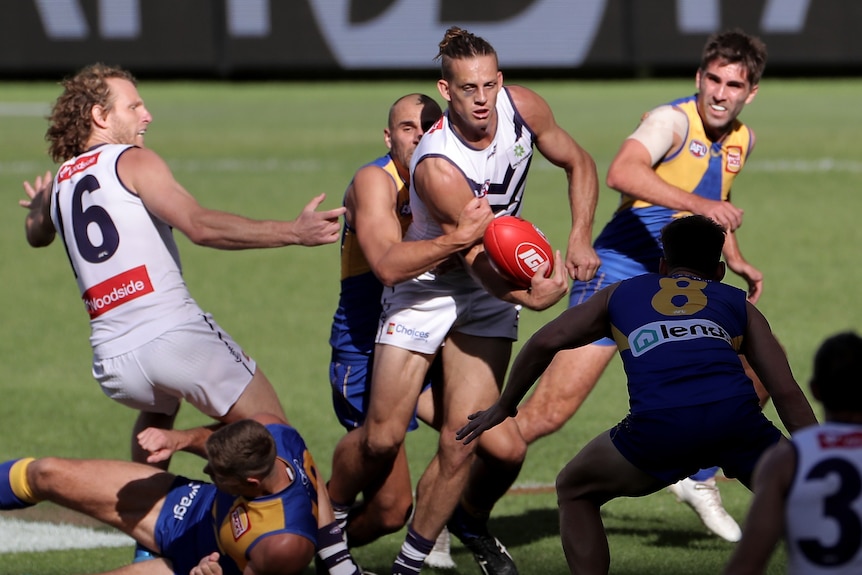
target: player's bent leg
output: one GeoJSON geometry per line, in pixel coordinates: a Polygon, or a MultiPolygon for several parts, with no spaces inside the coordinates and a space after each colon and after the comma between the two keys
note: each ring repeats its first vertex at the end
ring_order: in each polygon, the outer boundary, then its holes
{"type": "Polygon", "coordinates": [[[334,507],[344,509],[351,506],[360,492],[380,481],[387,476],[403,444],[429,364],[433,357],[388,345],[377,344],[376,348],[368,412],[362,426],[347,433],[337,444],[333,457],[333,470],[328,489],[334,507]]]}
{"type": "Polygon", "coordinates": [[[472,465],[468,482],[460,501],[460,507],[485,524],[494,505],[506,493],[517,478],[527,453],[527,447],[514,420],[510,418],[480,436],[477,451],[477,456],[472,465]]]}
{"type": "Polygon", "coordinates": [[[43,501],[49,501],[89,516],[126,533],[148,548],[157,549],[154,537],[155,524],[165,496],[176,477],[149,465],[110,460],[81,460],[50,458],[19,460],[14,465],[1,464],[0,470],[5,470],[6,474],[0,473],[0,507],[7,510],[5,486],[9,486],[19,500],[32,504],[43,501]]]}
{"type": "Polygon", "coordinates": [[[249,418],[259,413],[265,413],[274,415],[281,418],[285,423],[289,422],[276,392],[270,381],[258,366],[256,366],[254,375],[238,399],[219,420],[224,423],[228,423],[249,418]]]}
{"type": "Polygon", "coordinates": [[[349,513],[347,527],[348,539],[351,547],[358,547],[369,543],[385,535],[398,531],[406,525],[413,508],[413,496],[406,451],[402,445],[389,473],[382,482],[363,490],[363,499],[361,504],[353,508],[349,513]]]}
{"type": "MultiPolygon", "coordinates": [[[[508,420],[483,435],[476,449],[483,457],[473,457],[468,478],[463,492],[448,522],[449,529],[472,553],[483,572],[489,575],[516,575],[518,571],[513,559],[504,546],[488,529],[488,519],[493,506],[507,490],[517,476],[526,453],[526,445],[514,421],[508,420]]],[[[485,358],[506,359],[511,343],[506,339],[474,337],[456,333],[451,339],[453,343],[444,348],[445,375],[457,374],[459,366],[468,368],[471,375],[477,378],[465,384],[465,375],[451,383],[447,378],[447,385],[455,388],[455,392],[450,391],[445,402],[448,422],[454,420],[457,426],[463,424],[468,412],[488,406],[499,397],[499,388],[506,366],[485,358]],[[465,385],[475,385],[470,398],[462,397],[452,400],[465,385]],[[476,402],[472,408],[468,407],[470,401],[476,402]],[[453,363],[457,367],[448,369],[453,363]],[[480,363],[473,365],[477,358],[480,363]]],[[[446,432],[445,427],[441,437],[441,448],[445,447],[446,432]]]]}
{"type": "Polygon", "coordinates": [[[563,468],[556,480],[562,544],[571,574],[608,574],[610,562],[608,543],[600,513],[601,506],[611,499],[622,496],[642,496],[656,491],[665,486],[663,482],[641,471],[622,456],[610,440],[610,432],[606,431],[592,440],[563,468]]]}
{"type": "Polygon", "coordinates": [[[533,392],[520,406],[516,417],[516,421],[525,440],[529,444],[560,429],[572,416],[582,404],[615,354],[617,347],[610,345],[591,344],[578,348],[558,352],[537,383],[533,392]]]}

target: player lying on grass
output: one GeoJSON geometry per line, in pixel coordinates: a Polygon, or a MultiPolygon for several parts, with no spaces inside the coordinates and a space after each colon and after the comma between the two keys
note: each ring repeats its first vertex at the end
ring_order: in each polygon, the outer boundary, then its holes
{"type": "Polygon", "coordinates": [[[94,518],[123,531],[145,547],[158,551],[160,558],[124,566],[109,572],[113,575],[291,575],[303,573],[317,550],[331,572],[359,575],[339,532],[332,536],[332,525],[318,526],[318,507],[329,506],[324,490],[318,493],[318,471],[299,432],[272,415],[263,414],[219,428],[206,441],[207,463],[204,469],[212,483],[174,475],[146,464],[113,460],[79,460],[48,457],[17,459],[0,464],[0,510],[22,509],[42,501],[50,501],[94,518]]]}
{"type": "Polygon", "coordinates": [[[571,573],[608,573],[610,557],[600,511],[603,504],[617,497],[643,496],[659,490],[702,468],[717,466],[749,487],[754,466],[765,450],[782,440],[782,433],[763,415],[752,381],[747,377],[739,355],[744,352],[772,397],[781,420],[791,433],[816,422],[815,415],[793,376],[788,361],[763,315],[746,298],[745,291],[721,282],[726,266],[720,261],[726,230],[709,218],[695,215],[675,220],[663,228],[661,236],[664,253],[657,273],[646,274],[612,284],[585,302],[570,308],[531,337],[514,361],[507,384],[499,400],[487,410],[472,415],[456,437],[467,442],[516,413],[519,402],[559,350],[586,345],[601,337],[614,337],[627,374],[630,412],[618,425],[594,438],[562,470],[556,480],[563,547],[571,573]]]}

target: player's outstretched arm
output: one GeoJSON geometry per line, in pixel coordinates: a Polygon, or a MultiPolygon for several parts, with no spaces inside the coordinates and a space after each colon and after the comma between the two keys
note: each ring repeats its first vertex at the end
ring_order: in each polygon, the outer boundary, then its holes
{"type": "Polygon", "coordinates": [[[211,425],[181,430],[149,427],[140,432],[136,438],[141,448],[148,452],[147,463],[154,464],[169,460],[173,454],[179,451],[185,451],[206,458],[206,451],[205,446],[207,438],[217,429],[223,426],[222,422],[211,425]]]}
{"type": "Polygon", "coordinates": [[[322,211],[316,211],[325,198],[324,194],[314,197],[295,220],[256,220],[226,212],[205,208],[175,180],[166,163],[152,150],[140,148],[131,148],[122,155],[118,163],[118,173],[124,185],[139,196],[149,211],[164,222],[180,230],[195,244],[228,250],[277,247],[289,245],[317,245],[334,242],[339,238],[340,229],[338,218],[345,212],[343,207],[322,211]]]}
{"type": "Polygon", "coordinates": [[[748,322],[743,343],[743,352],[757,375],[758,375],[773,401],[777,412],[782,422],[791,434],[797,430],[818,423],[813,410],[805,395],[794,378],[783,348],[774,336],[766,319],[752,303],[746,302],[748,313],[748,322]]]}
{"type": "Polygon", "coordinates": [[[50,214],[50,199],[52,184],[52,178],[50,170],[45,172],[44,176],[37,176],[32,184],[27,180],[23,184],[28,199],[19,201],[19,205],[29,210],[25,222],[25,231],[28,242],[32,247],[43,247],[49,245],[54,240],[56,233],[50,214]]]}
{"type": "Polygon", "coordinates": [[[567,192],[571,215],[571,225],[565,258],[566,268],[570,277],[582,281],[588,281],[593,277],[600,264],[600,260],[592,245],[592,231],[599,190],[596,164],[591,155],[576,142],[574,138],[558,124],[548,103],[537,93],[522,86],[510,86],[509,91],[519,111],[536,136],[536,147],[548,161],[565,171],[567,180],[567,192]]]}
{"type": "Polygon", "coordinates": [[[513,361],[507,382],[498,401],[488,409],[471,415],[468,422],[457,432],[456,438],[466,444],[471,442],[488,429],[517,414],[517,406],[535,382],[547,368],[556,354],[563,349],[569,349],[585,345],[610,334],[607,318],[607,303],[617,284],[613,284],[599,292],[584,303],[566,310],[556,318],[538,330],[524,345],[513,361]]]}

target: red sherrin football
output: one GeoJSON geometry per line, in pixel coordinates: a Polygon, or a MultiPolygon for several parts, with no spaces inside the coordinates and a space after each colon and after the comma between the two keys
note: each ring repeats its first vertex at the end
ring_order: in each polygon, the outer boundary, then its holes
{"type": "Polygon", "coordinates": [[[536,226],[520,217],[505,215],[495,218],[488,226],[484,234],[483,241],[486,253],[493,267],[503,276],[523,288],[528,288],[537,267],[547,261],[551,262],[545,277],[550,277],[554,263],[552,249],[546,237],[536,226]]]}

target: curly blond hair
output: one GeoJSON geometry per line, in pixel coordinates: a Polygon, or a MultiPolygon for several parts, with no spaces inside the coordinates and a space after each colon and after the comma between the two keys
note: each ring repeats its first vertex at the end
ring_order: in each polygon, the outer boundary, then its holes
{"type": "Polygon", "coordinates": [[[73,76],[63,80],[61,84],[64,90],[54,103],[49,119],[50,125],[44,137],[49,143],[49,153],[53,160],[59,163],[73,158],[86,150],[86,144],[92,132],[91,110],[94,106],[99,105],[110,111],[113,104],[113,99],[106,81],[111,78],[120,78],[136,84],[136,80],[131,73],[121,68],[98,63],[85,67],[73,76]]]}

